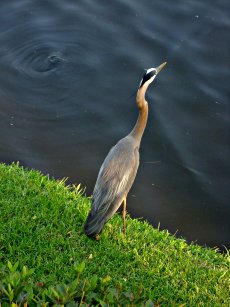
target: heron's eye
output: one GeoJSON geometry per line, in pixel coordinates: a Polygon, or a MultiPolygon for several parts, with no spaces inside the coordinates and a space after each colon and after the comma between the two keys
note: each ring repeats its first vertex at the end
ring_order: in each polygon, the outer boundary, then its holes
{"type": "Polygon", "coordinates": [[[142,79],[140,85],[141,88],[143,84],[149,80],[156,74],[156,70],[154,69],[150,69],[148,70],[147,70],[142,79]]]}
{"type": "Polygon", "coordinates": [[[152,77],[153,76],[156,74],[156,69],[154,69],[146,73],[152,77]]]}

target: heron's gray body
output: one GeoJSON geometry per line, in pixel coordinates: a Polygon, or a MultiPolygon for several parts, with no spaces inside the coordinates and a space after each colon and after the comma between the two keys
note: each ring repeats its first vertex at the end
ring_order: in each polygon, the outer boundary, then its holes
{"type": "Polygon", "coordinates": [[[93,198],[92,207],[84,228],[85,232],[88,236],[94,236],[100,233],[104,225],[113,215],[118,209],[122,203],[122,202],[128,193],[135,179],[139,163],[139,143],[135,141],[132,135],[129,135],[119,141],[115,146],[111,148],[100,169],[93,193],[93,198]]]}

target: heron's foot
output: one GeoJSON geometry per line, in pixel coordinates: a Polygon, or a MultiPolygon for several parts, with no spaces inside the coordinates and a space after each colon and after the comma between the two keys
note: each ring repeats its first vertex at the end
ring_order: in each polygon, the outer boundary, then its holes
{"type": "Polygon", "coordinates": [[[99,241],[100,237],[98,233],[95,237],[96,240],[99,241]]]}
{"type": "Polygon", "coordinates": [[[123,222],[123,234],[126,235],[126,220],[124,217],[123,222]]]}

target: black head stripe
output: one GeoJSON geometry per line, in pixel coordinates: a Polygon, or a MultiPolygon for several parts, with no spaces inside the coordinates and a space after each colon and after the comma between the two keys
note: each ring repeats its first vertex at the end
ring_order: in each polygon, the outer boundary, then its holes
{"type": "Polygon", "coordinates": [[[146,72],[143,77],[140,84],[139,88],[143,86],[143,84],[153,77],[156,73],[156,70],[155,69],[149,72],[146,72]]]}

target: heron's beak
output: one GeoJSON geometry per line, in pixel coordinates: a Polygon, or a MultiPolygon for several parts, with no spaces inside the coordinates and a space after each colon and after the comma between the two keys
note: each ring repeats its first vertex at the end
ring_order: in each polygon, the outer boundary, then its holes
{"type": "Polygon", "coordinates": [[[168,62],[165,62],[163,63],[156,68],[156,74],[158,74],[163,68],[167,63],[168,62]]]}

